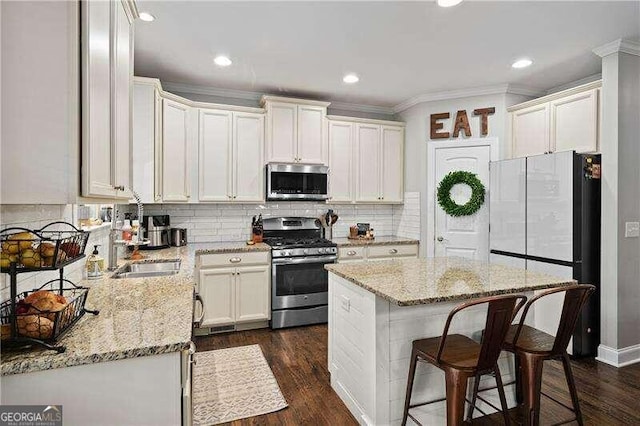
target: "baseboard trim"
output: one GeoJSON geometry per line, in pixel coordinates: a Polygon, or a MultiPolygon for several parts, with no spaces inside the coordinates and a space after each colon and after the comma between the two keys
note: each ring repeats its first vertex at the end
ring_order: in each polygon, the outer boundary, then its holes
{"type": "Polygon", "coordinates": [[[600,361],[618,368],[623,367],[640,362],[640,344],[632,346],[624,348],[616,349],[603,345],[599,345],[596,360],[600,361]]]}

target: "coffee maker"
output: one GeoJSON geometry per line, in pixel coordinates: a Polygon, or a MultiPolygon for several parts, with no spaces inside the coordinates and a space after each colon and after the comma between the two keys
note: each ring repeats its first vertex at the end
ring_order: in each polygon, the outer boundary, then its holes
{"type": "Polygon", "coordinates": [[[142,225],[144,229],[143,238],[149,240],[149,244],[139,247],[142,249],[151,250],[165,248],[169,247],[170,215],[152,215],[150,216],[143,216],[142,225]]]}

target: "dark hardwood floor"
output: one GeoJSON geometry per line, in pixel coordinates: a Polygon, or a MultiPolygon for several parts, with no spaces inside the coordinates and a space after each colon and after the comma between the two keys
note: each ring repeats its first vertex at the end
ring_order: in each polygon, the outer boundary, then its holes
{"type": "MultiPolygon", "coordinates": [[[[357,425],[356,421],[330,386],[327,365],[327,325],[319,325],[273,331],[265,329],[225,334],[196,338],[197,351],[204,351],[253,344],[259,344],[272,370],[289,405],[286,409],[270,414],[232,422],[231,425],[357,425]]],[[[572,364],[584,419],[585,425],[640,425],[640,364],[617,369],[590,359],[574,360],[572,364]]],[[[545,362],[543,384],[543,391],[566,404],[571,405],[565,382],[562,366],[559,362],[545,362]]],[[[542,396],[542,424],[548,425],[573,417],[571,412],[542,396]]],[[[474,420],[474,424],[502,424],[501,416],[494,415],[482,419],[474,420]]],[[[519,413],[512,409],[512,418],[516,419],[519,413]]]]}

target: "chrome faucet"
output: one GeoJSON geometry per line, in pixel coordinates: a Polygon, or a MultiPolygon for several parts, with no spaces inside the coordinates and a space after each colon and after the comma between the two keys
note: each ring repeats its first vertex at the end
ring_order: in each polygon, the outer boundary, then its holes
{"type": "MultiPolygon", "coordinates": [[[[117,220],[119,216],[119,208],[117,202],[114,206],[110,231],[109,236],[109,248],[108,246],[109,255],[108,270],[112,271],[118,268],[118,246],[126,246],[126,242],[121,242],[119,237],[121,237],[121,229],[117,228],[117,220]]],[[[139,195],[134,190],[130,190],[136,200],[138,219],[140,222],[140,226],[138,230],[138,235],[143,235],[142,220],[143,208],[143,204],[139,195]]]]}

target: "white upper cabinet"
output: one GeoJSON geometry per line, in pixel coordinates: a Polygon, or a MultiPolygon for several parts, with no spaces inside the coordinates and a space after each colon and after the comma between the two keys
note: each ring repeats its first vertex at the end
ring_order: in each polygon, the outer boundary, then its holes
{"type": "Polygon", "coordinates": [[[200,109],[199,115],[199,201],[229,201],[232,196],[232,183],[230,178],[232,166],[232,113],[228,111],[200,109]]]}
{"type": "Polygon", "coordinates": [[[162,200],[166,202],[184,202],[189,201],[190,195],[189,162],[189,113],[190,107],[178,102],[163,98],[162,111],[162,160],[161,165],[162,171],[161,182],[162,200]]]}
{"type": "Polygon", "coordinates": [[[381,197],[383,202],[402,202],[404,193],[404,171],[403,167],[404,159],[404,127],[386,126],[381,126],[381,163],[382,167],[381,174],[381,197]]]}
{"type": "Polygon", "coordinates": [[[329,170],[330,174],[329,183],[330,202],[353,202],[353,152],[354,146],[353,142],[354,138],[354,123],[341,121],[330,120],[328,125],[329,139],[329,170]]]}
{"type": "Polygon", "coordinates": [[[266,107],[267,149],[266,162],[321,164],[327,164],[328,141],[326,129],[326,113],[329,103],[325,102],[303,100],[269,96],[264,96],[261,103],[266,107]]]}
{"type": "Polygon", "coordinates": [[[298,108],[298,124],[297,128],[298,132],[298,162],[304,163],[325,164],[327,147],[325,125],[326,107],[300,105],[298,108]]]}
{"type": "Polygon", "coordinates": [[[600,113],[599,90],[601,80],[537,99],[507,108],[510,114],[510,134],[512,150],[512,157],[521,157],[554,152],[573,150],[577,152],[597,152],[599,148],[599,129],[600,113]]]}
{"type": "Polygon", "coordinates": [[[595,152],[598,148],[598,89],[593,89],[588,91],[561,98],[550,102],[551,126],[551,152],[571,150],[578,152],[595,152]]]}
{"type": "Polygon", "coordinates": [[[234,155],[233,168],[233,200],[237,202],[263,202],[265,197],[264,176],[264,129],[264,114],[240,112],[233,112],[233,151],[234,155]]]}
{"type": "Polygon", "coordinates": [[[128,198],[131,194],[125,190],[131,187],[131,101],[133,69],[133,27],[134,13],[127,2],[116,1],[112,2],[83,2],[81,19],[83,43],[82,62],[83,73],[82,92],[82,196],[89,197],[128,198]]]}
{"type": "Polygon", "coordinates": [[[134,82],[133,99],[133,111],[132,168],[133,188],[139,195],[143,203],[150,203],[161,201],[160,194],[158,165],[159,157],[161,150],[159,132],[161,106],[159,104],[159,80],[136,77],[134,82]]]}
{"type": "Polygon", "coordinates": [[[549,108],[548,104],[542,104],[516,111],[512,114],[512,124],[514,151],[514,157],[522,157],[549,152],[549,108]]]}
{"type": "Polygon", "coordinates": [[[263,173],[264,116],[262,114],[201,109],[199,115],[199,201],[208,201],[227,202],[231,201],[242,202],[260,202],[264,200],[263,173]]]}
{"type": "Polygon", "coordinates": [[[402,203],[404,198],[404,130],[403,123],[396,123],[389,121],[330,116],[328,121],[329,145],[330,195],[329,202],[334,203],[402,203]]]}
{"type": "Polygon", "coordinates": [[[356,126],[356,160],[357,164],[356,187],[356,201],[361,202],[375,202],[381,200],[380,189],[380,171],[381,167],[380,146],[380,126],[372,124],[364,124],[358,123],[356,126]]]}

